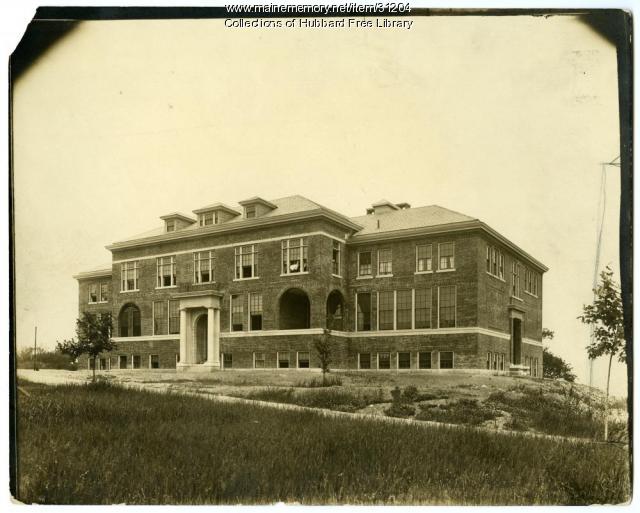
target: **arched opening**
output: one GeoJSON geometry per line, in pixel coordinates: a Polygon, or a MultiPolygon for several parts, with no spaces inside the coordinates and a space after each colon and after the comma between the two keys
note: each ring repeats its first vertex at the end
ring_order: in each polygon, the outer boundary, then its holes
{"type": "Polygon", "coordinates": [[[141,336],[141,317],[139,308],[134,304],[130,304],[123,305],[118,318],[119,336],[122,337],[141,336]]]}
{"type": "Polygon", "coordinates": [[[338,330],[340,331],[344,329],[344,299],[342,293],[338,290],[334,290],[328,295],[326,309],[326,327],[331,330],[338,330]]]}
{"type": "Polygon", "coordinates": [[[305,329],[310,328],[310,302],[306,293],[302,289],[293,288],[288,290],[281,296],[279,304],[279,329],[305,329]]]}
{"type": "Polygon", "coordinates": [[[204,363],[207,359],[208,355],[207,351],[208,351],[207,337],[208,333],[208,319],[206,314],[204,314],[199,316],[196,322],[196,328],[195,332],[196,338],[196,364],[204,363]]]}

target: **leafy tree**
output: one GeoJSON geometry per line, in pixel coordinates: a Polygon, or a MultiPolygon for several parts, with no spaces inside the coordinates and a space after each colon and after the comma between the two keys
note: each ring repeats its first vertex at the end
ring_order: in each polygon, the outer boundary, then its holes
{"type": "Polygon", "coordinates": [[[543,340],[546,339],[552,340],[553,339],[555,335],[554,331],[550,330],[546,328],[543,328],[542,331],[542,338],[543,340]]]}
{"type": "Polygon", "coordinates": [[[329,366],[331,362],[331,346],[329,340],[328,334],[328,330],[325,329],[323,335],[319,338],[314,341],[314,345],[320,361],[320,365],[322,372],[322,381],[323,387],[326,386],[326,374],[330,371],[329,366]]]}
{"type": "Polygon", "coordinates": [[[543,350],[543,375],[545,378],[558,379],[563,379],[569,382],[575,382],[576,376],[572,371],[572,367],[561,358],[555,355],[545,347],[543,350]]]}
{"type": "Polygon", "coordinates": [[[98,315],[88,312],[83,312],[82,316],[76,321],[76,333],[77,339],[64,340],[63,342],[57,342],[57,350],[64,354],[69,355],[74,362],[80,355],[85,354],[94,359],[93,372],[93,381],[95,381],[95,373],[96,369],[95,360],[100,353],[115,350],[117,346],[111,339],[112,325],[111,314],[104,314],[98,315]]]}
{"type": "MultiPolygon", "coordinates": [[[[36,359],[39,368],[46,369],[57,369],[76,370],[76,366],[72,360],[68,355],[62,353],[57,349],[52,351],[37,347],[36,359]]],[[[31,346],[20,350],[17,356],[17,364],[18,368],[34,368],[34,350],[31,346]]]]}
{"type": "Polygon", "coordinates": [[[617,356],[619,361],[625,363],[627,359],[624,335],[623,314],[620,286],[613,280],[613,272],[608,265],[600,274],[600,282],[594,290],[595,297],[593,303],[589,305],[583,305],[583,314],[578,317],[582,322],[591,326],[593,337],[592,342],[586,347],[589,358],[594,359],[603,356],[609,356],[605,404],[605,416],[604,439],[608,440],[608,402],[612,357],[617,356]]]}

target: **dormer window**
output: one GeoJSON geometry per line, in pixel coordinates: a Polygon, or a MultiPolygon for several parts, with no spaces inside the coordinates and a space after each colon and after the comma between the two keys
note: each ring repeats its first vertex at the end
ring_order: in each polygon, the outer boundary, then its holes
{"type": "Polygon", "coordinates": [[[244,209],[244,219],[252,219],[261,217],[276,209],[276,205],[262,198],[257,197],[253,197],[246,200],[240,201],[239,203],[244,209]]]}
{"type": "Polygon", "coordinates": [[[167,220],[166,223],[166,232],[172,232],[176,230],[175,220],[167,220]]]}
{"type": "Polygon", "coordinates": [[[218,213],[214,211],[206,212],[199,214],[199,226],[207,226],[211,225],[218,224],[218,213]]]}
{"type": "Polygon", "coordinates": [[[255,204],[250,206],[246,206],[245,209],[245,218],[247,219],[251,219],[256,217],[256,208],[255,204]]]}
{"type": "Polygon", "coordinates": [[[196,222],[195,220],[184,215],[176,212],[159,217],[164,221],[164,225],[165,233],[169,233],[178,231],[188,227],[196,222]]]}

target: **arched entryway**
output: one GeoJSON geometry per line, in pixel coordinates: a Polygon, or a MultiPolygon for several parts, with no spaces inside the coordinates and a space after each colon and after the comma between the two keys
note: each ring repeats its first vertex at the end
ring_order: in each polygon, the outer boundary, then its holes
{"type": "Polygon", "coordinates": [[[202,314],[197,318],[196,323],[195,336],[196,334],[196,357],[195,359],[197,364],[203,363],[207,360],[208,352],[207,344],[208,326],[208,321],[207,314],[202,314]]]}
{"type": "Polygon", "coordinates": [[[279,302],[279,329],[305,329],[310,328],[310,302],[308,296],[303,290],[296,288],[292,288],[283,293],[279,302]]]}
{"type": "Polygon", "coordinates": [[[344,328],[344,299],[342,293],[338,290],[334,290],[328,295],[326,307],[326,327],[331,330],[337,330],[342,331],[344,328]]]}
{"type": "Polygon", "coordinates": [[[128,303],[122,307],[118,317],[119,336],[122,337],[141,336],[141,321],[140,310],[134,303],[128,303]]]}

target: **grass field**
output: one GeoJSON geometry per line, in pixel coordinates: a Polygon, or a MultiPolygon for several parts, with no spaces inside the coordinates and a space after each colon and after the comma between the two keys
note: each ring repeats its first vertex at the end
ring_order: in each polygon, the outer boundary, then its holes
{"type": "Polygon", "coordinates": [[[18,413],[19,501],[47,504],[240,504],[259,504],[280,501],[310,504],[354,503],[363,504],[584,504],[625,502],[629,496],[629,473],[626,449],[598,444],[579,444],[463,430],[322,417],[312,412],[274,410],[251,405],[215,403],[203,398],[129,390],[107,384],[50,386],[21,382],[28,394],[19,395],[18,413]]]}

